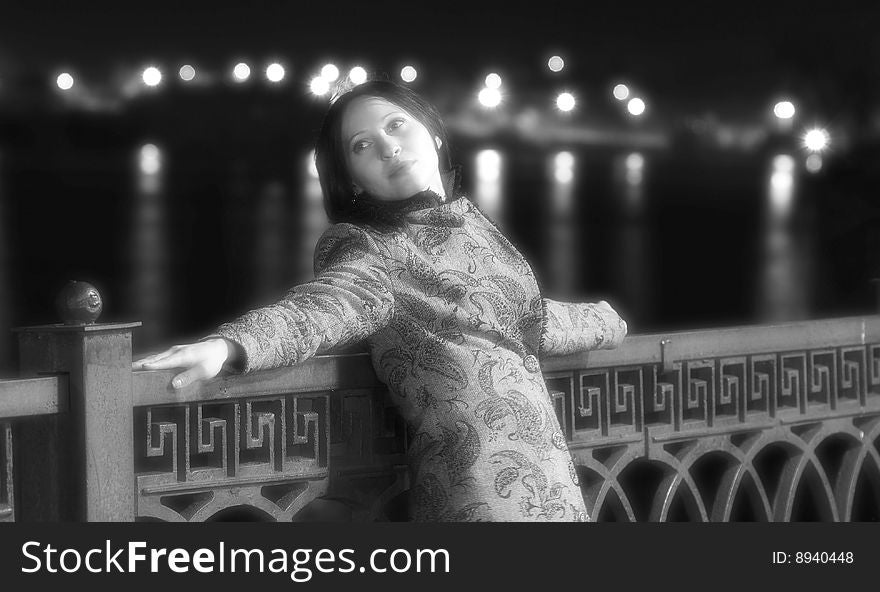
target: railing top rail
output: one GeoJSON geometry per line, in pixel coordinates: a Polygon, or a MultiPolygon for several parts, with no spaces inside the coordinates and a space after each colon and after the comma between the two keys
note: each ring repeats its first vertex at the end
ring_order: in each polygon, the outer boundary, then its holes
{"type": "Polygon", "coordinates": [[[219,400],[286,393],[323,391],[340,389],[375,388],[378,384],[368,353],[341,355],[317,356],[295,366],[262,371],[246,375],[221,376],[212,380],[197,383],[177,391],[170,386],[171,380],[179,370],[157,371],[143,371],[133,373],[133,397],[135,406],[173,404],[219,400]]]}
{"type": "Polygon", "coordinates": [[[0,418],[4,419],[18,417],[53,414],[67,411],[68,405],[68,380],[65,375],[34,378],[0,380],[0,418]]]}
{"type": "MultiPolygon", "coordinates": [[[[759,325],[638,335],[630,335],[619,348],[544,359],[543,368],[545,372],[669,362],[678,360],[747,355],[809,349],[818,349],[880,342],[880,316],[862,316],[768,325],[759,325]]],[[[368,353],[318,356],[296,366],[244,375],[224,376],[177,391],[170,387],[171,378],[179,371],[134,372],[134,405],[158,405],[252,397],[282,393],[324,391],[342,389],[372,388],[378,385],[368,353]]]]}
{"type": "Polygon", "coordinates": [[[120,331],[137,328],[143,324],[140,321],[127,323],[107,323],[93,324],[83,323],[71,324],[57,323],[44,325],[20,327],[15,327],[10,330],[16,333],[94,333],[120,331]]]}
{"type": "Polygon", "coordinates": [[[545,371],[562,371],[576,368],[617,366],[633,364],[646,364],[685,359],[694,359],[757,354],[809,349],[817,349],[880,342],[880,316],[858,316],[767,325],[758,325],[638,335],[630,335],[621,346],[614,350],[602,350],[555,358],[548,358],[543,365],[545,371]]]}

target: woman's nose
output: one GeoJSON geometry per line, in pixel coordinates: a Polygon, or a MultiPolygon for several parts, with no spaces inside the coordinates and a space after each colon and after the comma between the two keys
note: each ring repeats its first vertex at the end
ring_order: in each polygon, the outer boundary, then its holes
{"type": "Polygon", "coordinates": [[[390,137],[385,139],[383,146],[382,153],[382,157],[385,159],[390,159],[396,157],[400,154],[401,150],[400,146],[395,139],[390,137]]]}

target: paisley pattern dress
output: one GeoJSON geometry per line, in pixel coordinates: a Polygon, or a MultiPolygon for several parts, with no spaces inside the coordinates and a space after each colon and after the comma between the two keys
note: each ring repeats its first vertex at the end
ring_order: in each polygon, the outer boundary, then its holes
{"type": "Polygon", "coordinates": [[[529,263],[466,196],[445,202],[433,192],[425,192],[410,199],[397,228],[383,231],[366,224],[337,223],[321,236],[315,252],[315,280],[292,288],[279,303],[252,311],[218,329],[218,334],[239,344],[243,351],[242,372],[295,364],[317,354],[366,340],[377,376],[388,388],[409,429],[410,519],[420,521],[588,521],[576,472],[541,372],[539,356],[561,355],[618,345],[626,334],[626,323],[608,306],[556,302],[542,297],[529,263]]]}

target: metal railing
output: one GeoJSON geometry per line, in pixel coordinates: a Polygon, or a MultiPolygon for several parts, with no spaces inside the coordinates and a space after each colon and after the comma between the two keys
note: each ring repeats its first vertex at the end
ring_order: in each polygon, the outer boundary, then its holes
{"type": "MultiPolygon", "coordinates": [[[[177,391],[169,388],[172,372],[131,372],[132,332],[137,323],[52,325],[19,330],[21,379],[0,381],[0,520],[107,520],[310,519],[385,520],[402,518],[408,486],[405,425],[386,399],[366,354],[319,356],[294,367],[218,378],[177,391]]],[[[620,348],[544,360],[544,375],[575,461],[588,511],[594,520],[706,521],[879,520],[880,511],[880,317],[870,316],[628,337],[620,348]]]]}

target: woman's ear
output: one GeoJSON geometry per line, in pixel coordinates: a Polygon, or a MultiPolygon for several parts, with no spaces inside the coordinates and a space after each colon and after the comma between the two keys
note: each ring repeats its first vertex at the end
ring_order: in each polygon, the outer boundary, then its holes
{"type": "Polygon", "coordinates": [[[438,150],[440,149],[442,145],[442,140],[438,137],[440,136],[435,136],[435,142],[438,150]]]}
{"type": "Polygon", "coordinates": [[[352,185],[352,190],[355,195],[359,195],[359,194],[363,193],[363,189],[358,185],[354,182],[352,185]]]}

